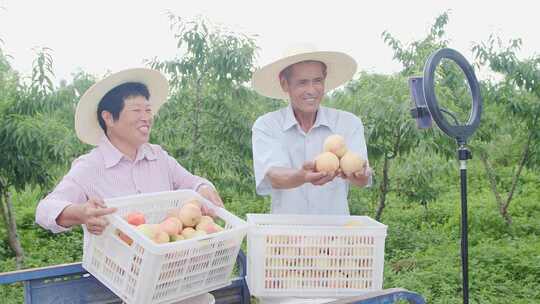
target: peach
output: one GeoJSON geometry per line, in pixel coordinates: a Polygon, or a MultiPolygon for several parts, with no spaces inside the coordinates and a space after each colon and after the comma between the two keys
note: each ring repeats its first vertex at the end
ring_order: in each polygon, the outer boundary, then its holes
{"type": "Polygon", "coordinates": [[[340,162],[340,166],[342,170],[346,175],[350,175],[356,172],[358,172],[362,170],[365,161],[358,155],[353,152],[349,151],[341,158],[340,162]]]}
{"type": "Polygon", "coordinates": [[[191,227],[186,227],[188,228],[184,228],[181,234],[185,239],[188,239],[192,238],[196,231],[195,229],[191,227]]]}
{"type": "Polygon", "coordinates": [[[316,157],[315,162],[315,168],[317,172],[319,172],[334,173],[339,167],[339,160],[337,156],[330,152],[323,152],[316,157]]]}
{"type": "Polygon", "coordinates": [[[173,242],[183,240],[185,239],[183,235],[179,234],[175,234],[177,235],[171,235],[170,238],[170,242],[173,242]]]}
{"type": "Polygon", "coordinates": [[[202,203],[196,198],[192,198],[188,200],[182,205],[182,207],[187,205],[188,204],[193,204],[199,208],[202,208],[202,203]]]}
{"type": "Polygon", "coordinates": [[[179,208],[174,208],[169,210],[168,209],[166,217],[174,217],[179,218],[179,214],[181,209],[179,208]]]}
{"type": "Polygon", "coordinates": [[[214,222],[213,218],[207,215],[205,215],[201,217],[200,222],[200,223],[207,222],[214,223],[214,222]]]}
{"type": "Polygon", "coordinates": [[[126,219],[129,224],[136,226],[147,223],[146,222],[145,217],[143,213],[136,211],[135,212],[131,212],[127,214],[126,219]]]}
{"type": "Polygon", "coordinates": [[[179,217],[183,224],[187,227],[195,227],[199,222],[202,216],[202,214],[201,209],[197,207],[193,204],[187,204],[182,207],[179,213],[179,217]]]}
{"type": "Polygon", "coordinates": [[[175,217],[169,217],[159,224],[161,229],[170,235],[174,235],[179,234],[183,227],[181,220],[175,217]]]}
{"type": "Polygon", "coordinates": [[[143,224],[138,226],[135,229],[150,239],[154,239],[154,238],[158,231],[156,225],[147,224],[143,224]]]}
{"type": "Polygon", "coordinates": [[[323,151],[325,152],[329,152],[334,153],[337,157],[341,158],[347,151],[345,140],[342,135],[335,134],[327,137],[324,142],[323,147],[323,151]]]}
{"type": "Polygon", "coordinates": [[[170,240],[169,234],[166,232],[161,230],[157,232],[153,240],[155,242],[159,244],[161,244],[169,242],[170,240]]]}
{"type": "Polygon", "coordinates": [[[196,226],[196,230],[199,231],[203,231],[209,234],[215,233],[220,231],[218,227],[215,223],[211,222],[201,222],[196,226]]]}
{"type": "Polygon", "coordinates": [[[131,246],[131,245],[133,242],[133,240],[128,236],[126,234],[119,230],[117,230],[117,233],[120,239],[126,243],[127,245],[131,246]]]}

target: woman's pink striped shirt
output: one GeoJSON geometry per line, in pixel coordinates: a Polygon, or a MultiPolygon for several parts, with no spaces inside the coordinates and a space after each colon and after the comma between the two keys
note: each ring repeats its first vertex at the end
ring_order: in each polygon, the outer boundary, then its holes
{"type": "Polygon", "coordinates": [[[208,180],[192,174],[185,169],[172,157],[167,154],[159,145],[145,144],[140,147],[135,160],[131,160],[125,156],[104,136],[97,147],[74,161],[70,170],[52,192],[39,202],[36,212],[36,222],[43,227],[57,233],[69,229],[58,225],[56,221],[59,214],[69,205],[73,203],[83,203],[93,196],[104,199],[143,193],[181,189],[190,189],[197,190],[200,185],[205,184],[212,185],[208,180]]]}

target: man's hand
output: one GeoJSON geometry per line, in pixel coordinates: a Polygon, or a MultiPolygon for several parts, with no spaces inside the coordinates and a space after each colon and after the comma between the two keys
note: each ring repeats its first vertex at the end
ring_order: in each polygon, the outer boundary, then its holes
{"type": "MultiPolygon", "coordinates": [[[[213,187],[209,185],[203,184],[198,188],[197,192],[202,196],[211,202],[218,207],[224,208],[224,205],[221,198],[217,192],[213,187]]],[[[213,217],[215,216],[215,214],[213,210],[208,208],[203,204],[202,206],[202,210],[203,214],[209,215],[213,217]]]]}
{"type": "Polygon", "coordinates": [[[88,231],[93,234],[97,235],[101,235],[103,231],[109,223],[107,219],[103,216],[116,212],[117,208],[107,208],[102,200],[97,198],[90,198],[87,202],[83,204],[81,217],[84,225],[85,223],[88,231]]]}
{"type": "Polygon", "coordinates": [[[332,173],[320,172],[316,172],[315,169],[315,162],[313,161],[308,161],[303,164],[302,170],[304,175],[304,179],[306,183],[308,182],[314,185],[323,185],[331,181],[337,176],[338,172],[332,173]]]}
{"type": "Polygon", "coordinates": [[[364,164],[361,170],[348,175],[343,172],[339,169],[339,176],[343,178],[348,180],[351,184],[361,187],[363,187],[367,185],[369,181],[370,176],[372,176],[373,172],[373,171],[365,161],[364,164]]]}

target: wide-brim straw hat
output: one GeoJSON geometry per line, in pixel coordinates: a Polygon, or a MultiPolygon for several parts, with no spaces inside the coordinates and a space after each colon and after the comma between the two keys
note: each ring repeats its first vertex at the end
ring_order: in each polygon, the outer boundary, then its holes
{"type": "Polygon", "coordinates": [[[167,100],[169,86],[167,80],[163,74],[156,70],[145,68],[133,68],[118,72],[107,77],[90,87],[84,94],[79,101],[76,109],[75,118],[75,130],[78,137],[82,142],[92,145],[97,145],[104,133],[98,122],[97,114],[98,104],[107,93],[114,88],[122,84],[130,82],[142,83],[147,86],[150,95],[149,100],[153,113],[157,113],[159,109],[167,100]]]}
{"type": "Polygon", "coordinates": [[[304,61],[319,61],[324,63],[327,68],[327,75],[325,81],[325,93],[338,87],[348,81],[352,79],[357,69],[357,63],[352,57],[342,52],[328,51],[318,51],[314,46],[302,46],[288,49],[281,59],[275,61],[255,71],[252,77],[252,87],[260,94],[271,98],[282,99],[289,99],[288,93],[284,92],[280,84],[279,74],[290,65],[304,61]]]}

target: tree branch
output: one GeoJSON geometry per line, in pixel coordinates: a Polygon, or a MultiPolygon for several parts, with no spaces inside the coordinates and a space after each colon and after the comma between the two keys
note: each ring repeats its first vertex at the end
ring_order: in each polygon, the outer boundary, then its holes
{"type": "Polygon", "coordinates": [[[503,201],[501,197],[497,188],[497,185],[494,172],[492,167],[488,160],[488,156],[487,155],[484,151],[480,151],[479,154],[480,154],[480,158],[484,166],[488,180],[490,184],[491,190],[495,197],[497,203],[499,207],[503,205],[503,201]]]}
{"type": "Polygon", "coordinates": [[[17,231],[16,220],[12,210],[13,206],[10,193],[6,185],[0,180],[0,209],[2,209],[1,214],[8,232],[8,241],[11,248],[14,252],[16,257],[16,268],[21,269],[23,265],[24,261],[24,252],[19,239],[17,231]]]}
{"type": "Polygon", "coordinates": [[[380,186],[380,193],[379,204],[377,208],[376,215],[375,217],[377,221],[380,221],[382,214],[383,211],[385,207],[386,194],[388,193],[388,186],[389,180],[388,176],[389,164],[390,159],[385,156],[384,160],[383,171],[383,180],[380,186]]]}
{"type": "Polygon", "coordinates": [[[513,195],[517,186],[518,180],[523,168],[527,162],[529,156],[530,148],[530,144],[533,138],[536,131],[535,126],[536,128],[537,117],[536,117],[532,127],[529,131],[528,137],[524,147],[520,161],[518,165],[517,171],[513,178],[512,185],[507,198],[505,202],[501,206],[501,213],[509,225],[512,221],[510,216],[508,213],[508,208],[513,197],[513,195]]]}

